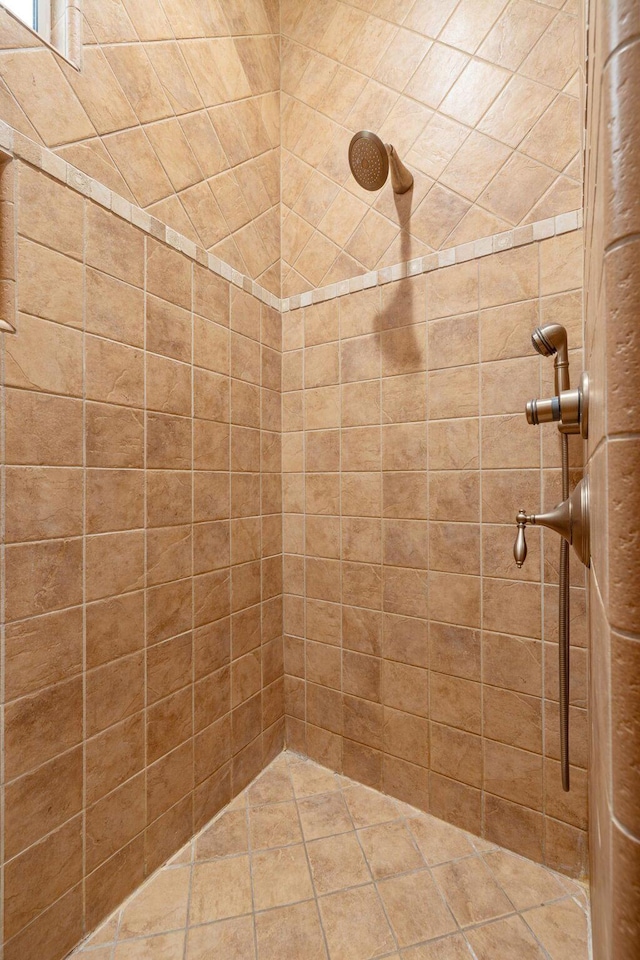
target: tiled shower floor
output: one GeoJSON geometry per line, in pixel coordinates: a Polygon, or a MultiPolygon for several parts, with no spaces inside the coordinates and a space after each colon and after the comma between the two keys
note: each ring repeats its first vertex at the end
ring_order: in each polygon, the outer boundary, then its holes
{"type": "Polygon", "coordinates": [[[287,752],[283,754],[202,832],[130,898],[73,956],[91,960],[373,960],[588,960],[588,907],[583,886],[287,752]]]}

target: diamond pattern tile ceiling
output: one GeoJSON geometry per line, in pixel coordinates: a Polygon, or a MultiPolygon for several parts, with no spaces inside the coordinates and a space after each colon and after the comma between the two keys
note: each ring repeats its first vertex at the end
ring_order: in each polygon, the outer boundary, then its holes
{"type": "Polygon", "coordinates": [[[55,150],[61,157],[279,295],[287,296],[580,207],[581,185],[577,0],[241,0],[83,0],[83,66],[80,73],[0,8],[0,117],[27,136],[55,150]],[[415,189],[408,197],[394,198],[389,186],[374,195],[359,188],[350,176],[346,152],[354,131],[372,128],[397,149],[416,177],[415,189]]]}
{"type": "Polygon", "coordinates": [[[27,136],[54,149],[67,161],[278,294],[280,289],[279,20],[277,0],[206,0],[83,0],[83,64],[80,72],[43,44],[0,6],[0,117],[27,136]]]}
{"type": "Polygon", "coordinates": [[[578,94],[578,8],[575,0],[358,0],[352,2],[283,0],[281,7],[282,53],[282,205],[283,297],[527,223],[574,209],[581,205],[581,129],[578,94]],[[372,128],[395,147],[416,176],[414,192],[395,198],[389,184],[379,193],[369,193],[357,186],[348,169],[347,148],[354,131],[372,128]]]}

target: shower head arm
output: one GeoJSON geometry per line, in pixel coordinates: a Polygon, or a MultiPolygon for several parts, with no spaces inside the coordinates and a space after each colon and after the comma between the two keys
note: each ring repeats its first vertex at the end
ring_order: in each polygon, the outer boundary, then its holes
{"type": "Polygon", "coordinates": [[[385,144],[386,149],[389,157],[389,164],[393,189],[396,194],[403,194],[409,191],[413,187],[414,179],[412,175],[400,159],[392,144],[385,144]]]}

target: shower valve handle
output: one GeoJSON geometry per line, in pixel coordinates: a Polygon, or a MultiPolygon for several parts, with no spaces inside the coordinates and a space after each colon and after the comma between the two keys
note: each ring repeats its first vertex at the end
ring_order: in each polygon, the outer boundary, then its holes
{"type": "Polygon", "coordinates": [[[580,559],[588,567],[590,563],[590,546],[589,527],[590,509],[589,486],[588,478],[584,478],[577,485],[570,497],[545,514],[528,514],[523,510],[519,511],[516,518],[517,534],[514,549],[514,559],[519,568],[523,567],[527,554],[526,537],[525,533],[527,525],[541,526],[556,532],[572,546],[580,559]]]}
{"type": "Polygon", "coordinates": [[[514,546],[514,558],[518,568],[522,568],[527,556],[526,529],[527,524],[533,520],[524,510],[519,510],[517,517],[517,534],[514,546]]]}

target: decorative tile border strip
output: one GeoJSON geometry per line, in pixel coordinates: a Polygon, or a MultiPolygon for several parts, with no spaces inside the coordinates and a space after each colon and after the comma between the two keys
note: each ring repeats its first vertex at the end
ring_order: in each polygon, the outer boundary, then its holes
{"type": "Polygon", "coordinates": [[[284,299],[279,298],[262,286],[157,219],[70,164],[47,148],[31,140],[0,120],[0,152],[6,156],[20,158],[97,203],[151,236],[167,244],[279,312],[284,313],[395,281],[532,243],[577,230],[583,227],[583,211],[576,210],[414,259],[284,299]]]}
{"type": "Polygon", "coordinates": [[[281,311],[282,307],[281,300],[265,288],[157,219],[75,167],[49,149],[35,142],[0,120],[0,153],[9,158],[18,158],[43,171],[53,178],[66,185],[153,237],[167,244],[256,298],[276,310],[281,311]]]}
{"type": "Polygon", "coordinates": [[[432,254],[367,273],[363,275],[281,300],[281,312],[287,312],[409,277],[413,277],[455,264],[480,258],[577,230],[583,227],[583,210],[576,210],[457,246],[441,250],[432,254]]]}

